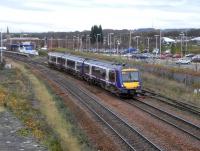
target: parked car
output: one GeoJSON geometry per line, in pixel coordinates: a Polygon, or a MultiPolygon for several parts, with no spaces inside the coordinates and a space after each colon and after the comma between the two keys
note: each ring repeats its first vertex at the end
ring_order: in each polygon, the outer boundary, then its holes
{"type": "Polygon", "coordinates": [[[168,53],[164,55],[166,56],[164,57],[169,57],[167,58],[172,57],[174,56],[170,53],[168,53]]]}
{"type": "Polygon", "coordinates": [[[181,58],[176,61],[176,64],[190,64],[191,63],[191,59],[184,57],[185,58],[181,58]]]}
{"type": "Polygon", "coordinates": [[[158,59],[166,59],[166,56],[162,54],[162,55],[157,56],[160,58],[158,59]]]}
{"type": "Polygon", "coordinates": [[[192,56],[192,60],[191,58],[192,62],[200,62],[200,54],[199,55],[195,55],[193,58],[192,56]]]}
{"type": "Polygon", "coordinates": [[[195,54],[191,54],[193,53],[185,55],[185,57],[191,58],[195,56],[195,54]]]}
{"type": "Polygon", "coordinates": [[[175,54],[171,57],[176,58],[181,58],[181,55],[179,54],[175,54]]]}

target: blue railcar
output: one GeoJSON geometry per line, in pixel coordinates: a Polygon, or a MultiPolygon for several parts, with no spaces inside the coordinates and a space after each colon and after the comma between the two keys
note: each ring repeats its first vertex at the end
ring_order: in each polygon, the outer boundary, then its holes
{"type": "Polygon", "coordinates": [[[68,54],[53,52],[49,53],[48,54],[48,61],[49,65],[66,71],[87,81],[94,84],[98,85],[107,90],[118,95],[133,95],[138,93],[136,92],[141,90],[141,80],[139,71],[135,68],[126,66],[121,64],[117,64],[110,62],[104,61],[85,58],[68,54]]]}

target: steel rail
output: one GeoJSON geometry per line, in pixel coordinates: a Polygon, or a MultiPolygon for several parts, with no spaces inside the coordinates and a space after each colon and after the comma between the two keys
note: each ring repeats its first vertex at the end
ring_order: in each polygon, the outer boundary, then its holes
{"type": "Polygon", "coordinates": [[[154,117],[155,117],[160,120],[165,122],[188,134],[198,140],[200,140],[200,127],[188,121],[184,120],[184,119],[177,116],[173,115],[172,114],[160,109],[153,106],[136,98],[134,98],[134,99],[130,101],[131,100],[122,100],[124,101],[132,105],[133,105],[143,111],[144,111],[154,117]]]}

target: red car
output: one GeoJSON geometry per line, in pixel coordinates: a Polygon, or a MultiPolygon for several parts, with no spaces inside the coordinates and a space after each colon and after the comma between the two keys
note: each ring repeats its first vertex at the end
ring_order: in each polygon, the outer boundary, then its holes
{"type": "Polygon", "coordinates": [[[172,57],[174,56],[170,53],[166,54],[165,53],[165,57],[172,57]]]}
{"type": "Polygon", "coordinates": [[[181,55],[179,54],[175,54],[171,57],[176,58],[181,58],[181,55]]]}
{"type": "Polygon", "coordinates": [[[166,59],[166,56],[162,54],[163,55],[159,56],[159,59],[166,59]]]}

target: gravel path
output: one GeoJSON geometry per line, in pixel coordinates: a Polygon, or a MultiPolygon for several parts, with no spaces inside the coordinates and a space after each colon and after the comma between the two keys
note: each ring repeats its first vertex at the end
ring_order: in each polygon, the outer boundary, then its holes
{"type": "Polygon", "coordinates": [[[9,112],[1,107],[0,108],[0,151],[46,151],[48,150],[44,147],[38,144],[34,138],[30,136],[26,137],[20,136],[17,134],[17,131],[25,127],[23,127],[23,126],[17,118],[9,112]]]}

